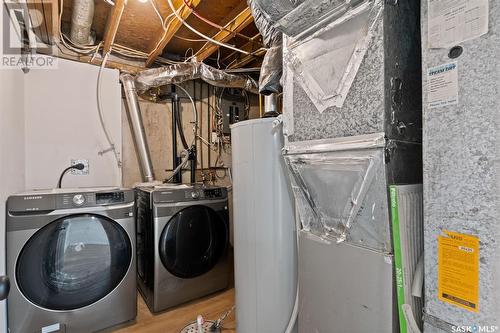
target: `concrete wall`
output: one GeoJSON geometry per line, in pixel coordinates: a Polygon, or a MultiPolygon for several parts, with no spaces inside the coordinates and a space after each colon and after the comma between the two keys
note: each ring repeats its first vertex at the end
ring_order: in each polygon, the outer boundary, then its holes
{"type": "MultiPolygon", "coordinates": [[[[172,117],[170,101],[163,103],[155,103],[141,99],[140,106],[144,125],[151,153],[152,162],[155,174],[157,180],[163,180],[171,176],[172,164],[172,148],[171,121],[172,117]]],[[[199,127],[199,135],[203,137],[204,141],[210,141],[211,131],[211,122],[215,100],[212,87],[200,81],[183,83],[186,90],[197,100],[196,105],[198,111],[199,127]]],[[[133,141],[124,100],[122,100],[123,104],[122,124],[123,138],[123,185],[130,187],[142,181],[140,169],[133,141]]],[[[198,174],[197,181],[201,181],[201,172],[205,174],[206,179],[211,179],[208,168],[216,166],[217,152],[208,149],[210,148],[198,138],[197,142],[198,152],[198,169],[203,169],[198,174]]],[[[187,142],[191,143],[193,139],[192,123],[194,118],[191,101],[183,98],[181,102],[181,106],[183,121],[183,127],[187,142]]],[[[250,118],[259,118],[259,104],[258,97],[250,94],[250,118]]],[[[230,186],[229,175],[224,170],[218,169],[215,178],[217,184],[230,186]]],[[[222,155],[221,161],[226,168],[231,166],[230,146],[222,155]]],[[[184,171],[183,176],[183,181],[189,183],[189,171],[184,171]]],[[[178,152],[180,153],[183,149],[180,139],[178,139],[178,152]]],[[[186,96],[179,88],[177,93],[181,96],[186,96]]]]}
{"type": "MultiPolygon", "coordinates": [[[[67,174],[63,182],[63,187],[121,186],[121,168],[120,170],[111,151],[100,156],[99,152],[110,148],[100,123],[97,106],[97,79],[99,67],[87,64],[59,59],[58,70],[32,70],[25,76],[26,142],[26,188],[50,188],[55,186],[62,170],[71,164],[71,159],[89,159],[89,175],[77,175],[67,174]]],[[[121,151],[121,87],[119,81],[119,74],[117,70],[105,69],[102,73],[101,91],[104,119],[107,128],[118,150],[121,151]]]]}
{"type": "MultiPolygon", "coordinates": [[[[23,72],[19,69],[0,69],[0,177],[0,275],[6,275],[5,266],[5,203],[9,194],[24,190],[24,167],[25,163],[24,144],[24,77],[23,72]]],[[[0,302],[0,332],[6,332],[6,308],[5,301],[0,302]]],[[[3,29],[2,15],[0,15],[0,36],[3,36],[2,27],[3,29]]]]}

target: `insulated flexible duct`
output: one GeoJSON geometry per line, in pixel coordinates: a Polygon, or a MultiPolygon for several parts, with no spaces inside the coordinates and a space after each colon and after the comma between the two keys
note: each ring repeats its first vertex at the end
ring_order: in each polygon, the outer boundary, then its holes
{"type": "Polygon", "coordinates": [[[181,63],[159,68],[155,68],[142,71],[135,77],[135,84],[138,91],[144,91],[151,88],[158,87],[170,84],[175,84],[190,80],[200,79],[216,87],[235,88],[240,88],[253,93],[258,93],[257,83],[249,76],[226,73],[226,72],[207,65],[203,63],[197,63],[181,63]]]}
{"type": "MultiPolygon", "coordinates": [[[[280,82],[282,74],[283,66],[282,53],[283,55],[282,42],[283,34],[272,26],[271,22],[267,18],[259,5],[257,0],[247,0],[247,2],[252,11],[252,14],[256,25],[263,38],[264,46],[268,48],[261,68],[261,72],[259,82],[259,92],[264,95],[269,95],[273,93],[281,93],[282,87],[280,82]]],[[[288,0],[280,0],[284,2],[288,0]]]]}
{"type": "Polygon", "coordinates": [[[90,44],[91,40],[90,41],[91,28],[93,20],[94,12],[94,0],[74,0],[73,5],[71,25],[70,38],[73,43],[83,45],[90,44]]]}

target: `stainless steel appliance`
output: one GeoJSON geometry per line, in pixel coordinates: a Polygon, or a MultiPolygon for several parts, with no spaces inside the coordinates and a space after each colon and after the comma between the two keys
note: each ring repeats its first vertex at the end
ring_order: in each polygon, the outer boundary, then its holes
{"type": "Polygon", "coordinates": [[[93,332],[132,320],[136,317],[136,278],[134,196],[133,191],[115,188],[95,188],[91,189],[62,189],[30,192],[9,197],[7,204],[7,273],[12,283],[12,287],[8,300],[8,325],[11,333],[39,332],[60,332],[83,333],[93,332]]]}
{"type": "Polygon", "coordinates": [[[146,303],[152,312],[158,312],[191,300],[225,289],[229,283],[231,264],[228,256],[229,238],[229,222],[227,190],[221,187],[205,187],[181,185],[142,186],[136,189],[137,211],[138,273],[138,287],[146,303]]]}

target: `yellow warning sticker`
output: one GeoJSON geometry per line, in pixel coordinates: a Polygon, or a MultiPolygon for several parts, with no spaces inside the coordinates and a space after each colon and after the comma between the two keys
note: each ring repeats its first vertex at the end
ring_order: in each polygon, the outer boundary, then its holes
{"type": "Polygon", "coordinates": [[[438,236],[438,296],[440,300],[474,312],[478,312],[479,288],[479,238],[471,235],[466,235],[448,231],[443,231],[445,235],[438,236]]]}

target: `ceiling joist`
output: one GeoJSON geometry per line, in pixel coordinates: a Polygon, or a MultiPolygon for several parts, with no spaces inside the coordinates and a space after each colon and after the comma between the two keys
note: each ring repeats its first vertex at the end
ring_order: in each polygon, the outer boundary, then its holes
{"type": "MultiPolygon", "coordinates": [[[[235,33],[239,33],[244,29],[251,23],[253,22],[253,17],[250,8],[246,7],[243,11],[238,14],[235,18],[224,27],[227,30],[221,30],[212,38],[217,41],[224,43],[235,37],[235,33]]],[[[201,62],[206,59],[217,50],[219,46],[208,41],[196,54],[197,60],[201,62]]]]}
{"type": "Polygon", "coordinates": [[[116,0],[110,14],[109,14],[104,34],[103,54],[107,54],[110,51],[115,39],[123,12],[126,4],[126,0],[116,0]]]}
{"type": "MultiPolygon", "coordinates": [[[[151,52],[146,62],[146,67],[150,66],[163,51],[167,45],[182,26],[182,22],[174,17],[172,22],[166,25],[168,26],[163,29],[168,28],[161,37],[153,47],[151,52]]],[[[179,13],[180,17],[185,20],[190,16],[192,12],[192,8],[196,8],[200,4],[201,0],[192,0],[190,6],[191,7],[186,6],[183,0],[174,0],[173,3],[176,8],[182,8],[179,13]]]]}
{"type": "Polygon", "coordinates": [[[261,56],[265,54],[266,50],[262,45],[261,39],[262,39],[260,34],[256,34],[258,35],[253,36],[250,41],[249,41],[240,48],[245,51],[251,53],[247,55],[241,54],[235,51],[230,54],[223,59],[223,62],[227,63],[227,61],[232,60],[229,64],[228,69],[233,69],[242,67],[250,63],[256,59],[256,58],[261,56]]]}

